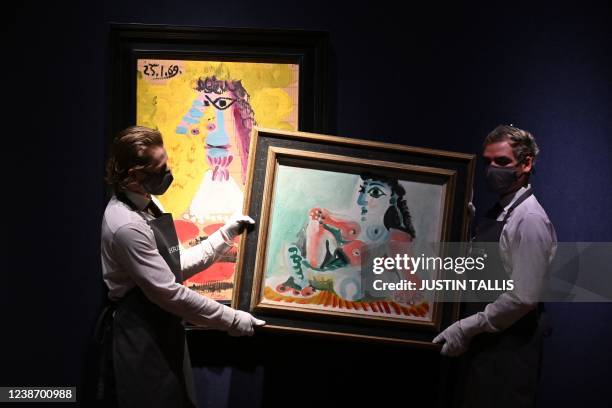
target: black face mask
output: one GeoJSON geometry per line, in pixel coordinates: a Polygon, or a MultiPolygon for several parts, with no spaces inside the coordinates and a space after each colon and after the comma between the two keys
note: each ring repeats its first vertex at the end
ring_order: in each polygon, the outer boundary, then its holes
{"type": "Polygon", "coordinates": [[[168,169],[163,172],[155,173],[151,175],[142,183],[142,187],[150,194],[157,195],[161,195],[165,193],[170,186],[173,181],[173,176],[170,169],[168,169]]]}
{"type": "Polygon", "coordinates": [[[496,167],[488,165],[485,172],[487,185],[490,191],[495,192],[499,194],[503,194],[509,191],[518,178],[516,171],[516,168],[496,167]]]}

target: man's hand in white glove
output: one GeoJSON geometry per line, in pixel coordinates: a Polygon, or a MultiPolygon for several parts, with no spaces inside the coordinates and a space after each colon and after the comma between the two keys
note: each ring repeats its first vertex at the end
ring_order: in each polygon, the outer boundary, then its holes
{"type": "Polygon", "coordinates": [[[258,319],[246,312],[239,310],[235,310],[235,314],[233,322],[231,326],[228,330],[228,333],[232,336],[252,336],[254,333],[254,327],[264,326],[267,323],[263,320],[258,319]]]}
{"type": "Polygon", "coordinates": [[[473,336],[481,332],[478,316],[475,314],[464,319],[457,321],[443,331],[433,339],[433,343],[444,343],[441,350],[442,355],[454,357],[462,354],[466,351],[473,336]]]}
{"type": "Polygon", "coordinates": [[[252,225],[256,223],[252,218],[247,215],[239,214],[234,214],[222,228],[221,226],[221,231],[225,234],[228,240],[232,240],[241,233],[245,229],[248,224],[252,225]]]}

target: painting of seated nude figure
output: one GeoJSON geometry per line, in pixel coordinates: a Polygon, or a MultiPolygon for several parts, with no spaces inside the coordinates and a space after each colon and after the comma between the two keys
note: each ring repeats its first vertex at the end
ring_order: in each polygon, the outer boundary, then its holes
{"type": "MultiPolygon", "coordinates": [[[[261,293],[261,305],[284,305],[309,311],[338,313],[354,316],[428,321],[432,320],[432,300],[429,294],[414,291],[395,291],[380,293],[371,289],[372,259],[376,257],[392,257],[421,251],[424,244],[440,240],[445,189],[443,185],[413,181],[371,172],[352,173],[277,165],[270,211],[270,225],[261,293]]],[[[418,283],[420,278],[405,269],[385,272],[386,281],[410,280],[418,283]]]]}

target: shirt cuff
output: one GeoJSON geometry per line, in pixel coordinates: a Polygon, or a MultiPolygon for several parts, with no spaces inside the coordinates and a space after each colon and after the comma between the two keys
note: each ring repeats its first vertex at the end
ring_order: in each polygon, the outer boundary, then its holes
{"type": "Polygon", "coordinates": [[[223,326],[226,330],[229,330],[232,326],[234,322],[236,314],[236,312],[233,308],[223,305],[222,314],[220,319],[223,326]]]}
{"type": "Polygon", "coordinates": [[[476,313],[461,320],[460,325],[463,332],[467,337],[471,338],[480,333],[487,331],[485,326],[485,316],[481,313],[476,313]]]}
{"type": "Polygon", "coordinates": [[[226,236],[221,229],[219,229],[208,237],[207,239],[216,253],[224,253],[228,250],[233,246],[233,241],[226,236]]]}

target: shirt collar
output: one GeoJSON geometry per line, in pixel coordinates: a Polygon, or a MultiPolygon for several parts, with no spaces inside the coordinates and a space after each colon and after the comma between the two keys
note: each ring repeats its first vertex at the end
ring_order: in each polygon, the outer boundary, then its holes
{"type": "Polygon", "coordinates": [[[526,191],[531,187],[529,183],[527,186],[523,186],[515,192],[506,196],[503,197],[499,202],[500,206],[502,206],[504,210],[505,213],[511,205],[526,191]]]}
{"type": "Polygon", "coordinates": [[[126,197],[141,211],[143,211],[149,204],[151,200],[150,195],[149,197],[126,189],[123,191],[126,197]]]}

